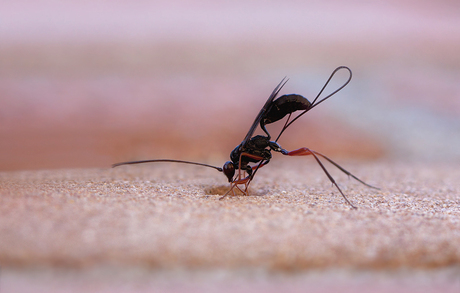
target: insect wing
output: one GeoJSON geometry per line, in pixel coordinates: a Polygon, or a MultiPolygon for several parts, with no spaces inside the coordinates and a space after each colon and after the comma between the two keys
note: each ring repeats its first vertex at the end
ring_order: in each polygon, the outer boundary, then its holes
{"type": "Polygon", "coordinates": [[[274,99],[275,99],[279,92],[287,82],[288,80],[285,76],[279,84],[278,84],[269,97],[257,116],[256,117],[252,125],[241,144],[241,146],[244,146],[251,138],[254,132],[263,116],[270,106],[274,99]]]}

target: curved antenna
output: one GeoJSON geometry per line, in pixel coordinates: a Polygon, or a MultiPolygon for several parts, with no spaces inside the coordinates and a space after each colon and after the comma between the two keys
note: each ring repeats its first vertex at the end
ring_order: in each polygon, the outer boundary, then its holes
{"type": "Polygon", "coordinates": [[[220,167],[218,167],[202,163],[186,161],[181,160],[165,159],[155,159],[153,160],[149,160],[133,161],[123,162],[117,163],[112,165],[112,168],[123,165],[140,164],[144,163],[163,162],[169,162],[180,163],[196,165],[208,167],[213,168],[220,172],[224,170],[220,167]]]}
{"type": "Polygon", "coordinates": [[[276,143],[280,137],[285,130],[295,121],[307,112],[318,105],[331,97],[341,90],[351,81],[352,77],[352,73],[351,69],[345,66],[339,66],[333,71],[328,79],[320,91],[311,104],[309,108],[305,110],[297,116],[291,121],[289,122],[290,115],[288,119],[285,124],[275,141],[276,143]],[[341,69],[345,69],[349,71],[349,76],[346,82],[332,93],[328,95],[324,98],[317,102],[316,102],[327,86],[335,74],[341,69]]]}

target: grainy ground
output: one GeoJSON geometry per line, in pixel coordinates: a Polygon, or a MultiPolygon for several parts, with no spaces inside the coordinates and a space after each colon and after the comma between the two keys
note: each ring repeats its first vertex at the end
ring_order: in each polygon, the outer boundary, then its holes
{"type": "Polygon", "coordinates": [[[363,163],[343,162],[343,166],[364,180],[382,188],[378,190],[368,188],[329,168],[349,199],[358,206],[358,210],[351,209],[317,166],[307,160],[288,160],[281,163],[274,162],[259,171],[251,187],[251,197],[229,197],[219,202],[220,195],[228,189],[224,176],[211,169],[171,164],[118,167],[114,169],[82,169],[4,172],[0,174],[0,264],[3,269],[0,279],[0,288],[16,288],[19,283],[27,293],[27,284],[34,284],[45,291],[53,287],[58,291],[67,283],[46,282],[54,273],[39,273],[35,269],[45,267],[52,272],[60,271],[61,281],[66,279],[77,288],[79,283],[98,284],[109,291],[117,286],[111,281],[123,275],[133,284],[141,283],[147,288],[154,287],[151,280],[163,280],[163,272],[180,271],[166,278],[164,291],[183,291],[184,286],[174,287],[178,279],[201,290],[207,286],[223,287],[230,282],[234,286],[252,284],[248,279],[248,270],[260,283],[247,287],[250,292],[265,288],[279,288],[290,282],[293,289],[313,283],[315,288],[338,289],[327,281],[332,280],[362,289],[383,277],[385,291],[392,286],[401,289],[397,280],[406,280],[412,290],[419,285],[419,279],[425,280],[429,293],[440,286],[445,290],[459,290],[460,239],[460,169],[454,164],[363,163]],[[115,268],[116,274],[104,273],[89,273],[100,268],[115,268]],[[254,271],[283,275],[277,278],[263,277],[254,271]],[[242,284],[236,282],[239,276],[246,276],[242,284]],[[187,274],[192,273],[201,277],[190,279],[187,274]],[[311,277],[311,272],[319,271],[319,277],[311,277]],[[401,270],[410,272],[401,275],[401,270]],[[75,273],[61,273],[68,270],[75,273]]]}

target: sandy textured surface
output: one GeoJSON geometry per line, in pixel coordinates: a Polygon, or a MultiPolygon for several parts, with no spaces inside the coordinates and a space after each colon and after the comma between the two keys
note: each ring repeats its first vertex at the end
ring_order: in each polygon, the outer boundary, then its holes
{"type": "MultiPolygon", "coordinates": [[[[8,172],[1,173],[0,202],[0,264],[5,268],[14,268],[10,282],[21,279],[20,271],[43,266],[87,271],[99,267],[139,267],[151,270],[223,270],[230,272],[249,270],[277,271],[290,273],[308,270],[401,270],[440,270],[458,267],[460,263],[460,170],[454,165],[417,165],[397,163],[342,163],[353,173],[372,184],[383,187],[379,190],[368,189],[330,168],[340,185],[359,210],[352,210],[330,184],[317,166],[307,160],[288,160],[278,164],[274,163],[260,170],[252,186],[250,197],[232,197],[219,201],[220,195],[228,189],[224,176],[211,169],[170,164],[119,167],[114,169],[85,169],[8,172]]],[[[452,286],[458,278],[452,276],[444,285],[452,286]]]]}
{"type": "MultiPolygon", "coordinates": [[[[208,0],[104,1],[2,0],[0,8],[0,68],[0,292],[218,292],[394,292],[460,292],[459,232],[460,94],[460,1],[394,0],[373,2],[329,0],[319,1],[221,1],[218,5],[208,0]],[[113,162],[151,158],[171,158],[223,163],[232,149],[240,142],[270,93],[285,75],[290,79],[280,94],[298,93],[313,101],[333,69],[342,64],[353,69],[353,81],[335,96],[294,123],[279,141],[288,150],[306,146],[332,157],[361,178],[383,188],[372,191],[330,168],[343,190],[359,209],[352,211],[311,158],[276,158],[258,173],[249,197],[218,198],[228,189],[224,176],[213,170],[189,166],[167,165],[132,166],[115,169],[108,168],[113,162]],[[368,163],[346,162],[339,158],[359,159],[368,163]],[[448,163],[410,164],[427,161],[448,163]]],[[[330,93],[349,77],[337,74],[323,93],[330,93]]],[[[268,127],[273,136],[283,127],[281,121],[268,127]]]]}

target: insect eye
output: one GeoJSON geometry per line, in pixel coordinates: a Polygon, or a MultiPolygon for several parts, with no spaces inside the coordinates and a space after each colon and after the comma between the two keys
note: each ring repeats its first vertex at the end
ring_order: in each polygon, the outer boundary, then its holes
{"type": "Polygon", "coordinates": [[[231,182],[234,176],[235,172],[235,168],[232,162],[228,161],[223,165],[223,172],[227,177],[230,183],[231,182]]]}

